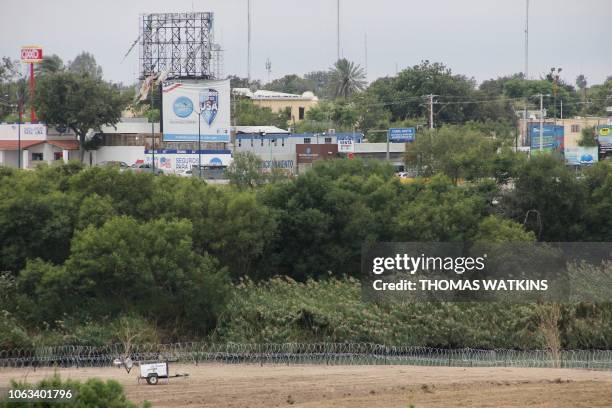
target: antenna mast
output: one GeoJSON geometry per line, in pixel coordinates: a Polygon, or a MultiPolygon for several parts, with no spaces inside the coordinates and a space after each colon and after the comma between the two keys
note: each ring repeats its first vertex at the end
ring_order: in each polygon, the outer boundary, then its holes
{"type": "Polygon", "coordinates": [[[250,82],[251,76],[251,0],[247,0],[247,25],[248,29],[247,42],[248,40],[247,49],[247,78],[248,82],[250,82]]]}

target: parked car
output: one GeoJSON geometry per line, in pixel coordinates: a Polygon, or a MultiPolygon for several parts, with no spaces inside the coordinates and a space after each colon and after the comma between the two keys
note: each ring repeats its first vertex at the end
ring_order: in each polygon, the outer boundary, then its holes
{"type": "MultiPolygon", "coordinates": [[[[129,169],[137,173],[153,173],[153,167],[151,164],[147,163],[136,163],[129,168],[129,169]]],[[[154,175],[159,175],[164,174],[162,170],[156,167],[154,170],[154,175]]]]}
{"type": "Polygon", "coordinates": [[[120,169],[120,171],[124,171],[130,167],[128,164],[122,161],[103,161],[98,164],[101,166],[116,167],[120,169]]]}

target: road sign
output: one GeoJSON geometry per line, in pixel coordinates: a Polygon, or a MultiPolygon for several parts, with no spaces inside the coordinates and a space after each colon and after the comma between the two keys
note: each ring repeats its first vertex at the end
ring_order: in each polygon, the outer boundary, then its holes
{"type": "Polygon", "coordinates": [[[410,142],[414,141],[415,135],[415,130],[414,126],[409,128],[392,128],[388,129],[389,142],[400,143],[410,142]]]}

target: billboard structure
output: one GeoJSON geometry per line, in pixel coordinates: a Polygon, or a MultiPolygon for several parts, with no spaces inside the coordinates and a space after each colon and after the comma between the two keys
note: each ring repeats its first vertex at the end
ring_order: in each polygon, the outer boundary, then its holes
{"type": "Polygon", "coordinates": [[[532,153],[539,153],[541,143],[543,152],[552,152],[554,151],[563,152],[564,146],[564,126],[547,123],[543,124],[542,129],[543,131],[542,138],[540,138],[540,125],[536,123],[531,123],[529,127],[530,144],[532,153]]]}
{"type": "Polygon", "coordinates": [[[210,80],[190,83],[165,83],[162,89],[163,140],[174,142],[221,142],[228,143],[230,139],[230,80],[210,80]]]}
{"type": "Polygon", "coordinates": [[[596,134],[598,142],[599,148],[599,152],[602,157],[612,155],[612,125],[601,125],[596,127],[596,134]]]}
{"type": "MultiPolygon", "coordinates": [[[[30,45],[21,47],[21,54],[20,52],[21,62],[24,63],[29,64],[30,78],[29,82],[30,88],[30,98],[34,100],[35,85],[34,64],[42,62],[43,58],[43,51],[42,47],[34,45],[30,45]]],[[[37,119],[35,111],[33,104],[31,107],[31,122],[35,123],[37,119]]],[[[21,117],[21,104],[19,109],[20,119],[21,117]]]]}
{"type": "Polygon", "coordinates": [[[595,164],[598,160],[598,147],[584,147],[579,146],[575,147],[565,147],[564,152],[565,159],[567,164],[576,166],[583,165],[590,165],[595,164]]]}
{"type": "Polygon", "coordinates": [[[338,137],[337,139],[338,151],[340,153],[353,153],[355,149],[354,145],[355,141],[352,137],[338,137]]]}
{"type": "Polygon", "coordinates": [[[140,44],[140,80],[165,72],[167,78],[182,79],[215,79],[215,59],[219,57],[222,49],[214,44],[214,14],[210,12],[193,12],[191,13],[157,13],[141,15],[139,40],[140,44]]]}
{"type": "Polygon", "coordinates": [[[415,138],[415,133],[416,131],[414,127],[408,128],[392,128],[388,129],[389,141],[393,143],[400,143],[413,142],[415,138]]]}

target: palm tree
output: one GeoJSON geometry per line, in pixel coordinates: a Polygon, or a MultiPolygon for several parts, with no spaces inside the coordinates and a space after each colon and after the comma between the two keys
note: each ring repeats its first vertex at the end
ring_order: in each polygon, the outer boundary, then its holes
{"type": "Polygon", "coordinates": [[[353,93],[363,90],[366,85],[364,70],[358,65],[343,58],[337,61],[334,66],[330,71],[330,85],[336,98],[341,97],[346,98],[350,97],[353,93]]]}

